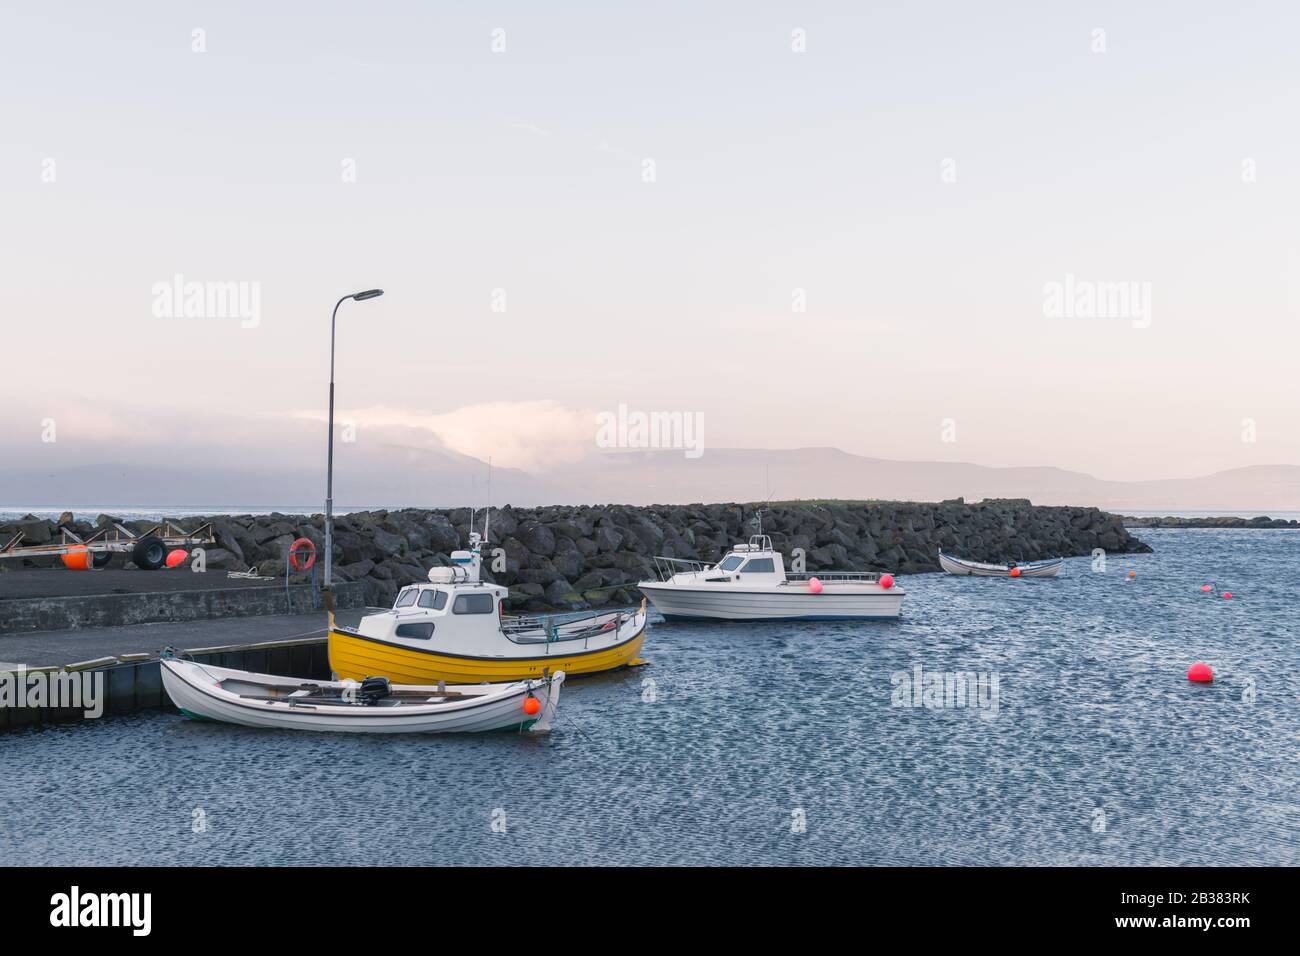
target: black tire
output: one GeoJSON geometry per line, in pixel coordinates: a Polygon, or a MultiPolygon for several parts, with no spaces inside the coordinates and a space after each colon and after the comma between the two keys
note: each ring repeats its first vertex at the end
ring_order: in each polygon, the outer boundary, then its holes
{"type": "Polygon", "coordinates": [[[92,567],[95,569],[101,569],[108,566],[113,557],[113,553],[108,551],[92,552],[92,567]]]}
{"type": "Polygon", "coordinates": [[[132,553],[132,561],[139,568],[145,570],[157,570],[164,565],[166,557],[166,549],[162,540],[156,537],[150,536],[139,541],[134,547],[132,553]]]}

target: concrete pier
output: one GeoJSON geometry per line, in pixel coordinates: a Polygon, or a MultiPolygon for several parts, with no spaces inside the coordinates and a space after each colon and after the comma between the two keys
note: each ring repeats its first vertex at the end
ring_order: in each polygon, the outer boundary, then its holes
{"type": "MultiPolygon", "coordinates": [[[[83,571],[56,569],[27,569],[0,573],[0,634],[127,626],[158,622],[182,622],[264,615],[304,613],[312,610],[313,592],[308,584],[285,585],[283,579],[266,580],[229,577],[225,572],[192,573],[184,569],[161,571],[114,569],[83,571]]],[[[335,597],[338,607],[359,607],[364,603],[361,585],[347,582],[335,584],[335,597]]]]}
{"type": "MultiPolygon", "coordinates": [[[[309,679],[329,677],[325,610],[312,609],[313,595],[309,585],[272,582],[229,577],[224,573],[197,574],[185,571],[100,570],[79,572],[59,568],[0,573],[0,686],[15,696],[21,682],[23,703],[0,696],[0,731],[85,720],[84,711],[45,704],[29,706],[25,689],[46,676],[80,674],[92,681],[102,681],[104,709],[100,718],[172,706],[163,689],[157,655],[169,645],[215,665],[309,679]]],[[[335,586],[339,621],[354,624],[364,612],[361,585],[345,582],[335,586]]]]}

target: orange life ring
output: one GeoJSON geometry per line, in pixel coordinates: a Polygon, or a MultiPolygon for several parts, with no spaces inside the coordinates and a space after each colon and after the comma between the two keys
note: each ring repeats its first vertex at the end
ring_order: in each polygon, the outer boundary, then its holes
{"type": "Polygon", "coordinates": [[[295,571],[305,571],[310,569],[314,564],[316,556],[316,547],[310,539],[300,537],[293,542],[289,551],[289,561],[295,571]]]}

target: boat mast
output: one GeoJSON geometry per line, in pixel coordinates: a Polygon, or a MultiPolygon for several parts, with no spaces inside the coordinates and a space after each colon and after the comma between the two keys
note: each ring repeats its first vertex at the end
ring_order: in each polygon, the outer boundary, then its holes
{"type": "Polygon", "coordinates": [[[487,505],[485,519],[485,527],[483,537],[483,542],[488,544],[489,538],[490,516],[492,499],[491,492],[492,466],[492,459],[490,455],[488,465],[487,494],[487,505]]]}

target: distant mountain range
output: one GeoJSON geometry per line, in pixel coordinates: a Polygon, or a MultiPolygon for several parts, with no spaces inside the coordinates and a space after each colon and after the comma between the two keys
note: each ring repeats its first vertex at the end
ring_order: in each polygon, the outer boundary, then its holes
{"type": "Polygon", "coordinates": [[[626,453],[587,463],[569,478],[587,500],[634,503],[753,500],[811,498],[934,500],[963,497],[970,501],[994,497],[1028,498],[1039,504],[1091,505],[1114,511],[1145,510],[1300,511],[1300,466],[1278,465],[1244,467],[1196,478],[1141,481],[1113,481],[1052,467],[990,467],[966,463],[894,461],[853,455],[833,448],[807,448],[787,450],[711,449],[700,459],[688,460],[679,452],[626,453]]]}
{"type": "MultiPolygon", "coordinates": [[[[497,466],[492,476],[494,504],[609,503],[635,504],[746,501],[806,499],[887,499],[931,501],[960,497],[973,501],[988,497],[1027,498],[1038,504],[1092,505],[1113,511],[1300,511],[1300,465],[1250,466],[1197,478],[1114,482],[1052,467],[989,467],[967,463],[894,461],[853,455],[830,447],[785,450],[711,449],[701,458],[687,460],[680,451],[599,453],[540,475],[497,466]]],[[[165,461],[49,466],[44,471],[0,472],[0,507],[159,507],[201,505],[207,508],[324,502],[324,462],[248,457],[234,464],[225,456],[204,456],[200,465],[183,464],[184,458],[165,461]]],[[[338,455],[334,497],[340,507],[481,505],[487,501],[485,462],[447,450],[393,444],[370,445],[365,452],[338,455]]]]}

